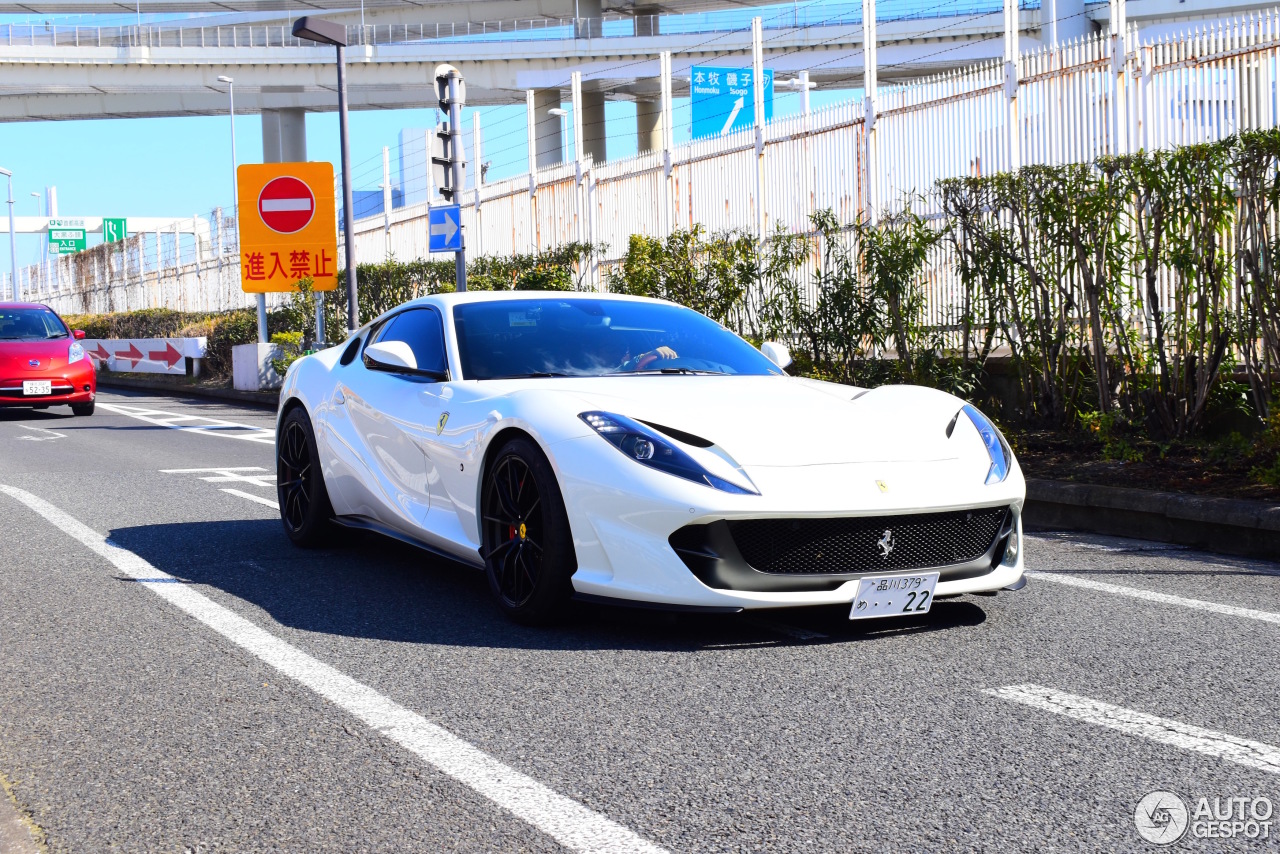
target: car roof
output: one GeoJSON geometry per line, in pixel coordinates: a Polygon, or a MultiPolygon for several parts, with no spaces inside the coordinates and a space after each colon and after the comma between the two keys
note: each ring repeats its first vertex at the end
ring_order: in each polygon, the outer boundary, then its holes
{"type": "Polygon", "coordinates": [[[490,291],[475,291],[442,293],[414,300],[410,304],[430,302],[444,306],[454,306],[463,304],[496,301],[525,300],[573,300],[582,299],[627,302],[667,303],[667,301],[646,297],[594,291],[528,290],[512,290],[490,291]]]}
{"type": "Polygon", "coordinates": [[[38,308],[47,309],[50,308],[46,305],[38,303],[16,302],[0,302],[0,310],[9,309],[33,309],[38,308]]]}

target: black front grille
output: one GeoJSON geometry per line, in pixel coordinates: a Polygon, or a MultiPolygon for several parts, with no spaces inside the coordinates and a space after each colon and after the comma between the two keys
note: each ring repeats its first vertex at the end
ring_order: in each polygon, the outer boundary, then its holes
{"type": "Polygon", "coordinates": [[[783,574],[830,574],[939,567],[972,561],[984,556],[992,547],[1010,510],[1004,506],[962,511],[895,516],[810,519],[769,519],[729,521],[728,526],[736,547],[750,566],[761,572],[783,574]]]}

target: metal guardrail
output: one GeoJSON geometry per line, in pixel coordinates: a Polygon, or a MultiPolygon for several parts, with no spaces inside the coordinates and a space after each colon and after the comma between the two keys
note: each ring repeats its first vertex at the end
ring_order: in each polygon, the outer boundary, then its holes
{"type": "MultiPolygon", "coordinates": [[[[348,43],[355,45],[387,45],[458,41],[532,41],[698,34],[749,30],[751,17],[761,15],[765,29],[799,29],[823,26],[860,25],[862,20],[861,1],[830,4],[678,14],[630,16],[610,15],[594,18],[543,18],[477,22],[348,26],[348,43]]],[[[96,27],[51,23],[39,26],[6,24],[0,27],[0,44],[8,46],[194,48],[316,47],[315,42],[294,38],[286,25],[235,25],[206,27],[177,22],[116,27],[96,27]]],[[[952,0],[942,3],[925,0],[889,0],[881,5],[877,18],[879,22],[960,17],[1000,13],[1003,0],[952,0]]],[[[1039,9],[1041,0],[1021,0],[1021,9],[1039,9]]]]}

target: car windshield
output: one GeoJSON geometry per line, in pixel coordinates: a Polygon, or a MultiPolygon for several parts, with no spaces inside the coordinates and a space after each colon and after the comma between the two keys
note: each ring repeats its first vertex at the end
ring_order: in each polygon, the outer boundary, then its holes
{"type": "Polygon", "coordinates": [[[478,302],[453,307],[463,378],[479,380],[547,376],[599,376],[633,374],[781,374],[781,370],[745,341],[716,322],[690,309],[670,304],[585,298],[533,298],[478,302]]]}
{"type": "Polygon", "coordinates": [[[68,329],[54,312],[46,308],[0,308],[0,341],[28,341],[67,338],[69,334],[68,329]]]}

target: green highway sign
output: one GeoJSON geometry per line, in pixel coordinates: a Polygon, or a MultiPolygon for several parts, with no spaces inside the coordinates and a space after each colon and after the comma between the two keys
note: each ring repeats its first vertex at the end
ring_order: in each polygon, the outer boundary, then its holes
{"type": "Polygon", "coordinates": [[[84,219],[48,219],[48,245],[50,254],[67,254],[83,251],[86,247],[86,232],[84,219]]]}
{"type": "Polygon", "coordinates": [[[49,233],[49,250],[51,254],[65,254],[83,251],[86,247],[86,232],[82,229],[51,229],[49,233]]]}
{"type": "Polygon", "coordinates": [[[126,218],[103,218],[103,243],[109,243],[123,240],[127,237],[126,218]]]}

